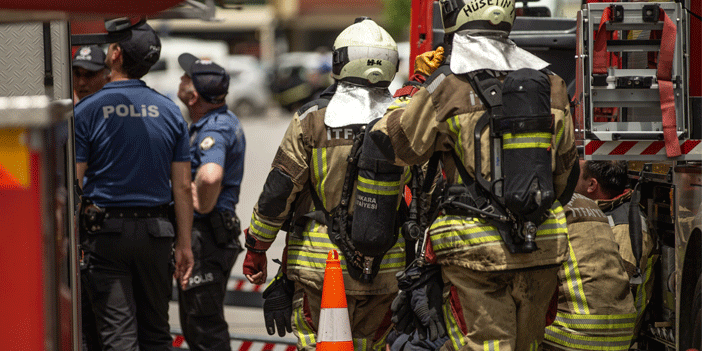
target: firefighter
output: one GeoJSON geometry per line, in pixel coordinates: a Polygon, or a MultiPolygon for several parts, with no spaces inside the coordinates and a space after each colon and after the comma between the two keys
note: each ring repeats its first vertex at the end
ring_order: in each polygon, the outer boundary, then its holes
{"type": "Polygon", "coordinates": [[[74,103],[76,103],[81,99],[100,90],[109,80],[110,71],[105,64],[105,54],[99,46],[95,45],[89,46],[82,46],[74,53],[72,64],[73,81],[74,103]]]}
{"type": "Polygon", "coordinates": [[[96,319],[103,350],[170,350],[172,345],[168,315],[173,275],[183,287],[188,281],[193,263],[190,238],[193,215],[193,196],[191,192],[190,160],[187,125],[174,102],[150,89],[140,80],[158,60],[160,53],[160,41],[150,25],[142,24],[131,29],[131,38],[109,45],[106,62],[111,71],[111,80],[100,91],[81,100],[75,107],[76,151],[76,176],[84,192],[80,215],[81,239],[86,261],[87,289],[96,319]],[[169,219],[169,205],[174,202],[176,229],[169,219]],[[172,266],[173,251],[175,262],[172,266]]]}
{"type": "MultiPolygon", "coordinates": [[[[395,275],[405,265],[404,240],[396,237],[398,231],[382,234],[395,236],[396,240],[386,253],[376,261],[379,269],[368,274],[371,283],[351,274],[352,262],[335,238],[349,223],[329,226],[329,213],[352,215],[357,203],[348,197],[357,191],[356,177],[349,176],[356,148],[361,145],[355,141],[364,134],[363,130],[368,122],[382,115],[393,99],[387,88],[396,73],[398,58],[396,43],[386,31],[370,19],[360,18],[341,32],[334,42],[334,66],[332,74],[335,82],[319,99],[302,107],[294,116],[280,145],[251,219],[250,227],[245,230],[247,252],[243,269],[245,276],[254,284],[265,283],[267,267],[266,252],[286,220],[290,218],[283,268],[264,293],[264,312],[268,333],[272,335],[277,327],[279,336],[291,331],[298,339],[298,350],[315,350],[319,327],[320,307],[326,257],[330,248],[339,251],[343,272],[353,341],[356,350],[382,350],[391,325],[390,305],[397,291],[395,275]]],[[[401,200],[401,190],[406,181],[404,177],[392,183],[376,184],[375,188],[380,188],[393,196],[395,210],[401,200]]]]}
{"type": "MultiPolygon", "coordinates": [[[[450,337],[441,350],[535,350],[543,340],[547,309],[558,280],[558,267],[567,257],[567,228],[561,203],[568,203],[577,175],[577,155],[565,83],[561,78],[545,70],[548,64],[518,47],[507,38],[515,17],[514,1],[442,0],[440,6],[445,33],[446,59],[425,81],[411,99],[388,111],[370,132],[370,138],[386,152],[386,156],[401,165],[422,164],[438,151],[448,179],[444,203],[429,229],[425,261],[436,264],[410,271],[397,300],[396,316],[399,323],[404,323],[403,310],[426,337],[433,341],[446,333],[450,337]],[[508,101],[511,108],[523,109],[522,116],[529,116],[532,108],[539,107],[534,121],[508,122],[514,134],[504,134],[503,155],[529,148],[531,153],[504,163],[502,170],[505,182],[490,179],[490,174],[502,164],[491,158],[491,137],[487,126],[479,133],[474,133],[477,123],[484,120],[487,105],[491,106],[488,116],[492,116],[498,106],[496,87],[504,80],[503,93],[508,92],[506,78],[514,74],[530,80],[526,90],[510,84],[511,93],[532,96],[532,87],[538,87],[538,101],[501,98],[506,117],[508,101]],[[524,192],[546,209],[539,215],[541,224],[537,226],[518,222],[499,214],[498,185],[506,195],[509,186],[505,180],[526,179],[527,175],[551,181],[532,182],[524,192]],[[480,148],[476,148],[476,140],[481,140],[480,148]],[[421,277],[413,282],[412,275],[421,277]],[[544,200],[547,194],[552,200],[544,200]],[[525,229],[514,232],[513,228],[525,229]]],[[[519,208],[511,210],[512,214],[520,214],[519,208]]]]}
{"type": "Polygon", "coordinates": [[[185,72],[179,86],[178,96],[188,109],[192,124],[190,128],[190,146],[193,189],[194,214],[192,244],[195,264],[186,288],[179,290],[179,314],[184,336],[190,348],[196,350],[231,350],[227,323],[224,317],[224,301],[228,279],[236,259],[242,249],[239,242],[240,222],[234,210],[238,202],[243,172],[246,143],[242,127],[238,119],[228,108],[225,101],[229,86],[230,75],[219,65],[209,60],[201,60],[189,53],[184,53],[177,59],[185,72]]]}
{"type": "Polygon", "coordinates": [[[641,273],[642,283],[632,284],[632,291],[637,312],[637,318],[635,330],[635,336],[640,329],[643,321],[643,315],[653,293],[654,272],[653,266],[659,256],[654,252],[656,240],[648,229],[646,219],[641,214],[640,219],[642,242],[642,255],[639,264],[640,273],[637,273],[636,261],[629,230],[629,212],[633,191],[628,186],[627,161],[590,161],[580,160],[581,174],[576,187],[576,192],[596,201],[599,207],[608,217],[614,233],[615,240],[619,246],[619,252],[624,262],[626,270],[630,278],[641,273]]]}
{"type": "Polygon", "coordinates": [[[558,310],[553,324],[547,327],[544,343],[544,350],[591,350],[595,349],[618,350],[628,350],[632,339],[636,312],[629,288],[629,278],[624,268],[624,264],[618,252],[618,245],[610,228],[607,217],[591,199],[576,193],[570,202],[564,208],[568,225],[569,243],[569,255],[559,272],[558,310]]]}

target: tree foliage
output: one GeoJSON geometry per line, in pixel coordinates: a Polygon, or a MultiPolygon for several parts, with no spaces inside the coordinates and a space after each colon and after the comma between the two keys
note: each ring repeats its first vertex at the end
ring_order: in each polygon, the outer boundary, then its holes
{"type": "Polygon", "coordinates": [[[411,4],[412,0],[382,0],[383,8],[383,19],[384,27],[395,40],[396,42],[407,41],[409,37],[409,29],[411,9],[411,4]]]}

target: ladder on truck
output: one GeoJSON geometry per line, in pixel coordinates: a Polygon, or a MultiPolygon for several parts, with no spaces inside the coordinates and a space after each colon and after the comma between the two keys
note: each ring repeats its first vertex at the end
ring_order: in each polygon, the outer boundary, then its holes
{"type": "Polygon", "coordinates": [[[579,104],[576,111],[576,124],[580,138],[584,140],[584,157],[589,160],[689,161],[702,159],[702,130],[691,118],[689,102],[689,38],[687,18],[680,3],[664,2],[660,3],[593,3],[585,5],[578,15],[578,25],[576,56],[578,66],[576,99],[579,104]]]}

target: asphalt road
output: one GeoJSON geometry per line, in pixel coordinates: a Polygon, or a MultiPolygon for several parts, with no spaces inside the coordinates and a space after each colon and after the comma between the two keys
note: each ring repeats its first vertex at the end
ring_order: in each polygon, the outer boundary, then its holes
{"type": "MultiPolygon", "coordinates": [[[[266,115],[259,117],[240,117],[247,143],[245,164],[239,203],[236,210],[237,214],[242,222],[242,228],[248,227],[254,206],[257,201],[269,171],[271,163],[291,118],[292,114],[273,107],[266,115]]],[[[268,338],[261,308],[232,307],[225,306],[225,317],[229,325],[230,334],[234,336],[244,336],[248,335],[268,338]]],[[[272,278],[277,272],[279,266],[271,261],[275,258],[281,258],[285,236],[281,235],[276,240],[268,251],[268,277],[272,278]]],[[[177,302],[170,302],[169,319],[172,328],[180,329],[177,302]]],[[[245,253],[241,253],[233,267],[232,276],[241,276],[243,261],[245,253]]],[[[289,333],[285,338],[285,341],[296,341],[289,333]]],[[[273,339],[281,340],[277,335],[273,339]]]]}

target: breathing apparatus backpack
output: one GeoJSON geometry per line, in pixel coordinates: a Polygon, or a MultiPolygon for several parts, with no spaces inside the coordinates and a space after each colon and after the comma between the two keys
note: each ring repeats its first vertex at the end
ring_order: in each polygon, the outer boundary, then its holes
{"type": "MultiPolygon", "coordinates": [[[[388,162],[373,141],[364,143],[365,133],[371,129],[376,120],[364,127],[354,138],[354,143],[347,159],[348,164],[341,195],[340,203],[330,212],[325,211],[321,200],[310,183],[311,196],[316,208],[323,211],[330,239],[341,251],[345,257],[347,270],[352,278],[363,283],[371,283],[379,271],[382,258],[397,242],[400,227],[404,220],[406,209],[402,200],[398,206],[399,195],[403,188],[402,179],[404,167],[395,166],[388,162]],[[354,214],[350,216],[348,210],[353,200],[354,214]],[[351,200],[354,184],[356,184],[356,196],[351,200]]],[[[320,216],[309,216],[319,221],[320,216]]]]}
{"type": "Polygon", "coordinates": [[[455,208],[486,219],[497,228],[511,253],[529,253],[538,249],[535,242],[537,229],[548,217],[550,208],[556,199],[551,166],[551,144],[553,125],[550,105],[550,81],[545,73],[532,69],[521,69],[509,73],[502,83],[488,71],[482,71],[469,75],[471,84],[487,109],[475,126],[474,140],[475,164],[475,178],[470,176],[455,151],[451,152],[463,184],[450,187],[441,208],[455,208]],[[481,162],[482,130],[490,126],[490,149],[492,182],[482,176],[481,162]]]}

